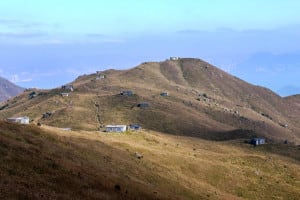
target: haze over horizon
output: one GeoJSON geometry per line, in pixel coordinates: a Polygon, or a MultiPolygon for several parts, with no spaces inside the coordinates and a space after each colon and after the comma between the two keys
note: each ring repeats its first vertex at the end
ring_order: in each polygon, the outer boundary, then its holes
{"type": "Polygon", "coordinates": [[[253,84],[267,87],[283,96],[300,93],[300,83],[298,79],[300,72],[300,12],[300,2],[295,0],[283,1],[273,1],[267,0],[262,2],[257,0],[249,1],[199,1],[187,0],[183,2],[175,2],[170,0],[145,2],[131,0],[123,1],[98,1],[94,0],[80,1],[62,1],[12,0],[0,2],[0,76],[5,78],[23,87],[53,88],[73,80],[77,76],[111,68],[120,69],[126,69],[147,61],[160,61],[172,56],[200,58],[232,74],[253,84]]]}

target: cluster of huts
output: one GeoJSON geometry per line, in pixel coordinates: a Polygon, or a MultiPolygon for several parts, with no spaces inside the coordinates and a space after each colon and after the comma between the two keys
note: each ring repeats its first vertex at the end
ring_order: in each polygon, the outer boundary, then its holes
{"type": "MultiPolygon", "coordinates": [[[[136,131],[141,130],[141,126],[138,124],[132,124],[128,125],[108,125],[105,127],[105,131],[108,132],[124,132],[128,130],[132,130],[136,131]]],[[[121,91],[119,94],[123,96],[133,96],[134,94],[134,92],[130,90],[123,90],[125,91],[121,91]]],[[[142,103],[138,103],[136,106],[140,108],[146,108],[150,107],[150,103],[146,102],[140,102],[142,103]]],[[[165,96],[169,96],[169,93],[167,92],[164,92],[160,93],[160,96],[167,97],[165,96]]]]}
{"type": "Polygon", "coordinates": [[[67,84],[69,85],[64,85],[60,88],[65,92],[61,92],[60,95],[63,97],[68,97],[69,96],[69,92],[73,92],[74,90],[74,88],[72,84],[67,84]]]}
{"type": "MultiPolygon", "coordinates": [[[[142,129],[141,125],[137,124],[131,124],[129,125],[106,125],[105,128],[105,132],[115,132],[120,133],[125,132],[129,130],[134,131],[138,131],[142,129]]],[[[17,117],[7,118],[8,123],[9,122],[23,124],[29,124],[30,120],[29,117],[25,116],[23,117],[17,117]]],[[[265,138],[259,137],[261,138],[253,138],[250,143],[256,146],[265,144],[266,142],[265,138]]],[[[72,130],[69,128],[65,129],[68,130],[72,130]]],[[[43,116],[44,117],[45,113],[43,116]]]]}

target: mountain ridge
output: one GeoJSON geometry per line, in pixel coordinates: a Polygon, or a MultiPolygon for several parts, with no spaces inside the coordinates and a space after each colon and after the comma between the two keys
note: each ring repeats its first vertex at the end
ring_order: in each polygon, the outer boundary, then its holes
{"type": "Polygon", "coordinates": [[[16,97],[14,104],[8,103],[8,108],[3,109],[0,113],[0,117],[4,118],[13,115],[28,115],[37,123],[43,123],[54,126],[63,127],[71,127],[75,129],[96,130],[108,124],[122,124],[139,123],[147,129],[178,135],[185,135],[213,140],[248,139],[257,136],[267,137],[271,141],[279,141],[288,140],[294,143],[299,143],[300,132],[298,110],[293,107],[291,102],[279,96],[267,88],[252,85],[219,69],[200,59],[188,58],[181,58],[177,60],[168,60],[160,62],[146,62],[131,69],[125,70],[109,70],[96,74],[84,75],[79,77],[71,83],[74,87],[74,92],[70,92],[70,96],[65,98],[59,95],[64,92],[61,88],[45,91],[37,91],[40,95],[32,99],[28,100],[29,91],[23,95],[16,97]],[[137,104],[148,101],[151,107],[144,109],[138,108],[137,104]],[[121,90],[132,90],[135,94],[131,96],[120,95],[121,90]],[[48,118],[42,118],[42,113],[48,111],[53,112],[52,116],[48,118]],[[159,96],[162,91],[167,91],[170,95],[166,97],[159,96]]]}
{"type": "Polygon", "coordinates": [[[1,77],[0,78],[0,102],[4,101],[17,95],[24,91],[24,88],[18,86],[12,83],[6,79],[1,77]]]}

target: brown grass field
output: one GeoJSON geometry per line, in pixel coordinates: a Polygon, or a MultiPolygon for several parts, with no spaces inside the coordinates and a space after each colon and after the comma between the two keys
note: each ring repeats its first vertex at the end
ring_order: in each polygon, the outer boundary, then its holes
{"type": "Polygon", "coordinates": [[[300,193],[300,165],[299,148],[287,145],[283,146],[269,145],[254,147],[239,140],[223,142],[210,141],[189,137],[168,135],[157,132],[145,130],[137,132],[127,132],[123,134],[92,131],[64,131],[58,128],[46,126],[38,127],[33,125],[27,126],[18,125],[1,122],[0,139],[0,199],[289,199],[299,199],[300,193]],[[142,154],[143,158],[139,159],[135,157],[135,152],[142,154]]]}

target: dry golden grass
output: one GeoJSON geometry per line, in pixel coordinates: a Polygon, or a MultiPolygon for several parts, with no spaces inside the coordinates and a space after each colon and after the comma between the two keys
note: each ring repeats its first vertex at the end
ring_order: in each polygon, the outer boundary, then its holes
{"type": "Polygon", "coordinates": [[[160,133],[151,131],[133,132],[128,132],[124,134],[89,132],[66,132],[50,127],[44,127],[50,132],[61,137],[66,137],[68,141],[73,141],[85,151],[80,153],[83,153],[89,162],[93,162],[95,168],[100,167],[104,173],[111,173],[119,177],[126,177],[129,181],[133,180],[154,192],[171,195],[175,198],[184,199],[296,199],[300,194],[300,174],[299,161],[289,158],[270,153],[263,147],[254,148],[245,144],[238,145],[226,142],[214,142],[186,137],[164,135],[160,133]],[[103,153],[103,147],[96,145],[98,141],[108,146],[106,152],[112,163],[108,164],[101,163],[101,167],[97,166],[102,158],[97,157],[98,153],[103,153]],[[143,157],[140,161],[133,156],[135,152],[141,153],[143,157]]]}
{"type": "Polygon", "coordinates": [[[295,146],[292,152],[287,146],[269,146],[253,147],[238,141],[232,142],[216,142],[180,136],[173,136],[151,131],[127,132],[123,134],[91,131],[65,131],[61,129],[44,125],[40,128],[33,126],[22,126],[1,122],[0,139],[0,177],[0,199],[8,199],[107,199],[226,199],[297,199],[300,194],[300,175],[299,150],[295,146]],[[288,150],[292,153],[285,156],[279,155],[288,150]],[[143,155],[142,159],[136,158],[135,152],[143,155]]]}

